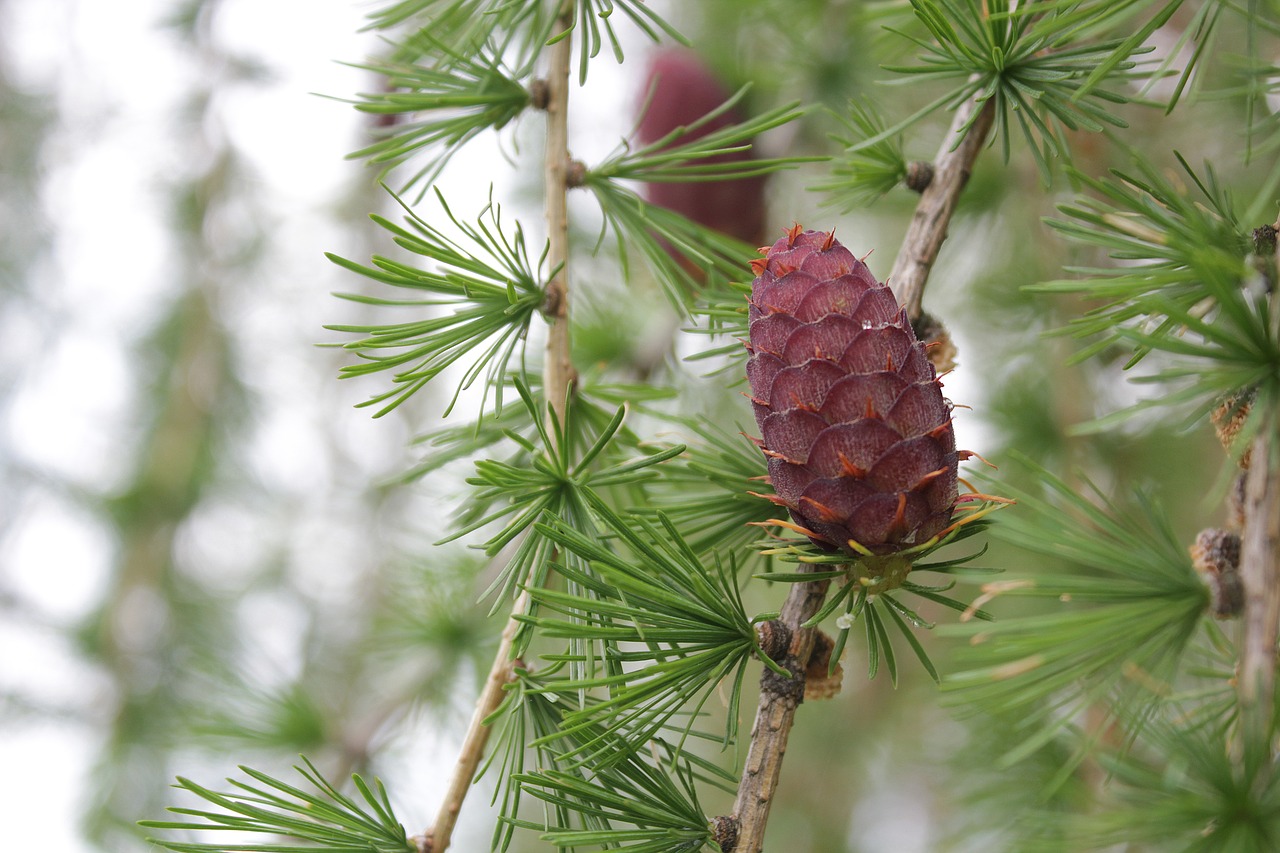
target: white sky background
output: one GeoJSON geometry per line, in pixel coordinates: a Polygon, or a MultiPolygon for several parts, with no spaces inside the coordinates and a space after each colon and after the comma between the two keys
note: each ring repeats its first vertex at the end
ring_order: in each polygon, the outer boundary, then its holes
{"type": "MultiPolygon", "coordinates": [[[[41,295],[23,339],[4,338],[5,362],[23,351],[38,352],[0,426],[0,452],[91,493],[110,494],[130,472],[130,419],[137,401],[131,347],[154,323],[171,298],[175,259],[168,235],[169,187],[202,166],[175,143],[175,114],[200,67],[158,23],[178,4],[157,0],[123,2],[11,0],[0,5],[0,35],[7,72],[20,87],[52,93],[62,117],[43,158],[43,214],[51,224],[52,253],[29,290],[41,295]]],[[[339,285],[322,251],[351,249],[353,242],[338,229],[330,208],[363,168],[342,159],[356,141],[360,119],[350,107],[308,93],[348,94],[367,86],[363,73],[335,63],[334,59],[360,60],[371,44],[370,34],[357,34],[364,12],[346,0],[226,0],[217,18],[217,37],[232,50],[264,64],[274,75],[269,83],[227,89],[218,108],[234,145],[250,160],[268,216],[278,222],[270,253],[290,276],[262,284],[261,299],[244,324],[271,329],[276,358],[253,352],[264,368],[252,379],[266,406],[250,452],[264,481],[304,489],[317,485],[307,461],[316,459],[315,405],[301,398],[307,386],[287,375],[301,365],[313,377],[330,368],[331,359],[305,366],[337,306],[325,294],[339,285]]],[[[32,490],[10,536],[0,543],[0,584],[25,604],[31,618],[0,626],[0,681],[55,706],[88,709],[111,694],[99,675],[86,669],[55,628],[85,617],[105,590],[114,547],[109,534],[56,489],[32,490]]],[[[0,813],[6,812],[5,849],[88,852],[77,830],[88,793],[85,778],[101,744],[92,724],[53,719],[0,729],[0,813]]],[[[344,385],[329,398],[347,397],[330,416],[350,417],[351,447],[373,474],[403,453],[405,431],[348,409],[369,390],[344,385]]],[[[223,547],[223,569],[236,570],[223,547]]]]}
{"type": "MultiPolygon", "coordinates": [[[[122,451],[138,401],[130,349],[166,306],[175,265],[168,235],[166,187],[191,167],[190,154],[172,145],[175,113],[200,66],[180,54],[176,39],[156,24],[176,5],[170,0],[9,0],[0,4],[0,60],[17,84],[54,93],[62,118],[46,154],[42,214],[51,223],[52,253],[37,269],[38,316],[1,323],[0,363],[15,363],[23,352],[40,353],[0,423],[0,452],[90,493],[110,494],[130,474],[131,453],[122,451]]],[[[270,83],[231,87],[220,95],[220,114],[235,148],[250,160],[272,228],[265,271],[232,307],[256,394],[263,402],[249,455],[262,482],[298,496],[332,494],[336,483],[390,475],[409,460],[409,425],[351,410],[380,381],[333,383],[332,358],[311,347],[347,309],[326,293],[359,286],[322,257],[329,250],[361,260],[369,249],[341,228],[332,207],[354,181],[371,179],[372,173],[342,157],[357,145],[361,119],[350,107],[309,93],[349,96],[370,84],[366,74],[334,60],[359,60],[372,49],[374,35],[358,33],[367,6],[343,0],[223,0],[216,34],[231,51],[258,60],[275,75],[270,83]],[[325,468],[321,423],[336,421],[343,449],[361,470],[341,472],[325,468]]],[[[0,683],[58,704],[82,707],[109,686],[81,663],[53,626],[72,625],[91,610],[106,588],[114,547],[109,533],[57,489],[34,489],[8,538],[0,539],[0,593],[19,597],[32,617],[0,626],[0,683]]],[[[0,805],[6,849],[89,853],[76,830],[88,772],[102,735],[91,727],[66,719],[0,729],[0,805]]],[[[639,61],[620,71],[607,59],[592,66],[593,109],[575,114],[574,154],[590,162],[609,152],[629,126],[639,61]]],[[[490,141],[479,141],[442,182],[451,201],[474,193],[476,170],[511,180],[490,141]]],[[[420,772],[408,780],[415,803],[435,802],[437,781],[420,772]]],[[[455,747],[429,739],[413,746],[416,767],[429,766],[432,749],[450,760],[455,747]]],[[[214,539],[243,525],[245,550],[251,552],[253,523],[230,508],[214,539]]],[[[974,416],[962,411],[956,427],[961,447],[981,447],[974,416]]],[[[334,532],[308,547],[340,554],[360,547],[334,532]]],[[[334,509],[313,505],[307,530],[325,529],[334,509]]],[[[215,572],[235,573],[237,560],[210,547],[215,572]]],[[[947,382],[949,396],[970,400],[962,371],[947,382]]],[[[290,622],[279,619],[279,658],[287,665],[290,622]]],[[[478,200],[454,205],[461,215],[474,215],[478,200]]],[[[877,270],[892,256],[892,247],[879,248],[877,270]]]]}

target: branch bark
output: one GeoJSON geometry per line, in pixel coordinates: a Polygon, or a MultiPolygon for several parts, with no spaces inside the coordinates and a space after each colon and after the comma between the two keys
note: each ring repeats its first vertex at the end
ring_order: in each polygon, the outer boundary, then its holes
{"type": "MultiPolygon", "coordinates": [[[[760,853],[772,801],[796,710],[804,695],[805,668],[812,653],[816,630],[800,627],[821,608],[829,582],[794,583],[779,618],[793,633],[791,653],[783,665],[794,677],[786,681],[767,669],[762,677],[759,704],[733,814],[737,827],[736,843],[727,846],[726,853],[760,853]]],[[[888,281],[900,305],[905,306],[912,320],[919,319],[925,283],[947,233],[947,228],[977,156],[986,141],[994,120],[994,104],[989,100],[981,104],[971,100],[959,108],[934,165],[934,178],[923,192],[888,281]],[[966,135],[955,146],[955,135],[962,132],[966,135]]]]}
{"type": "MultiPolygon", "coordinates": [[[[1241,539],[1240,574],[1245,593],[1244,634],[1240,665],[1239,694],[1243,722],[1247,734],[1258,737],[1258,742],[1269,743],[1275,715],[1275,689],[1277,658],[1277,641],[1280,636],[1280,453],[1276,443],[1280,435],[1280,412],[1264,411],[1254,413],[1263,420],[1249,452],[1249,468],[1246,476],[1241,539]]],[[[1270,230],[1269,241],[1258,260],[1271,291],[1269,318],[1273,337],[1280,336],[1280,306],[1274,286],[1277,255],[1275,232],[1279,222],[1270,230]]]]}
{"type": "Polygon", "coordinates": [[[788,655],[779,663],[793,675],[786,680],[769,669],[764,670],[757,713],[751,735],[751,741],[735,803],[734,816],[737,826],[737,842],[731,849],[737,853],[757,853],[761,850],[768,817],[780,775],[782,762],[796,711],[803,699],[805,684],[805,670],[813,651],[817,629],[800,626],[817,613],[825,599],[830,580],[794,584],[778,619],[792,631],[792,640],[788,655]]]}
{"type": "Polygon", "coordinates": [[[921,316],[925,284],[947,234],[949,225],[961,192],[968,180],[978,153],[986,141],[994,120],[995,106],[993,99],[980,103],[971,99],[958,109],[933,165],[933,176],[923,191],[888,280],[890,286],[899,304],[907,309],[910,318],[913,322],[921,316]],[[971,125],[957,146],[956,137],[967,125],[971,125]]]}
{"type": "Polygon", "coordinates": [[[483,721],[501,704],[505,685],[511,680],[513,667],[512,650],[515,636],[521,624],[516,617],[528,612],[529,594],[527,590],[518,597],[500,640],[499,647],[468,727],[450,783],[433,828],[417,840],[420,853],[442,853],[449,847],[459,814],[483,756],[491,730],[483,721]]]}
{"type": "Polygon", "coordinates": [[[1241,657],[1239,689],[1243,719],[1251,734],[1265,735],[1270,729],[1273,717],[1278,632],[1280,628],[1280,567],[1277,563],[1277,554],[1280,547],[1280,468],[1274,446],[1275,418],[1267,412],[1262,428],[1251,446],[1250,466],[1246,481],[1240,571],[1245,591],[1244,639],[1241,657]]]}
{"type": "MultiPolygon", "coordinates": [[[[573,37],[567,36],[554,44],[549,53],[549,71],[545,82],[546,146],[544,165],[545,199],[549,246],[548,260],[555,273],[547,285],[543,314],[549,325],[543,383],[545,399],[562,425],[565,421],[566,402],[577,378],[570,356],[569,325],[567,177],[569,163],[567,114],[573,37]]],[[[443,853],[449,847],[461,807],[483,757],[491,729],[484,721],[501,705],[505,686],[513,679],[513,643],[521,625],[518,619],[529,611],[530,595],[526,589],[515,601],[492,666],[473,713],[447,794],[431,830],[416,839],[420,853],[443,853]]],[[[572,28],[574,20],[574,0],[563,0],[558,20],[561,31],[572,28]]]]}
{"type": "MultiPolygon", "coordinates": [[[[568,318],[569,310],[568,252],[569,232],[567,204],[569,157],[567,115],[572,45],[572,38],[567,36],[553,45],[550,56],[551,67],[547,81],[547,130],[544,169],[549,250],[548,259],[555,273],[548,284],[544,312],[549,325],[544,372],[544,391],[548,403],[563,425],[567,398],[577,379],[571,359],[568,318]]],[[[559,26],[566,30],[574,25],[574,0],[565,0],[560,9],[559,26]]]]}

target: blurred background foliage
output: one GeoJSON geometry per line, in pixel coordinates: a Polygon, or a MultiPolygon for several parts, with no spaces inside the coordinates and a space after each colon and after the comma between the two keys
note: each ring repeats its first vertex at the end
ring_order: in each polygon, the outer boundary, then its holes
{"type": "MultiPolygon", "coordinates": [[[[473,539],[431,548],[464,499],[469,460],[437,464],[442,445],[409,440],[436,430],[453,385],[435,387],[375,423],[351,407],[373,389],[334,381],[340,358],[310,344],[330,340],[323,323],[360,323],[362,308],[328,298],[352,279],[322,263],[321,248],[358,258],[385,251],[366,212],[397,216],[374,185],[375,170],[339,158],[371,143],[377,117],[313,97],[300,124],[278,120],[274,104],[302,102],[310,89],[344,99],[377,83],[361,69],[323,78],[316,50],[300,50],[290,16],[333,17],[329,31],[355,33],[363,12],[346,3],[297,3],[256,20],[253,3],[210,0],[147,3],[130,43],[93,48],[91,3],[0,0],[0,729],[8,781],[0,797],[59,829],[33,835],[47,850],[148,850],[134,821],[162,812],[173,775],[214,779],[241,763],[281,773],[304,751],[330,780],[357,770],[384,779],[404,820],[427,824],[498,632],[478,598],[495,574],[473,539]],[[94,105],[76,87],[125,54],[141,69],[103,79],[94,105]],[[284,155],[316,149],[308,169],[272,176],[284,155]],[[114,215],[103,193],[119,197],[121,222],[102,222],[109,239],[88,239],[94,219],[114,215]],[[142,129],[123,126],[138,101],[148,108],[142,129]],[[64,49],[28,46],[70,32],[64,49]],[[276,160],[254,147],[274,134],[276,160]]],[[[1091,305],[1022,289],[1106,260],[1097,249],[1068,244],[1041,222],[1076,193],[1071,175],[1055,167],[1047,184],[1026,148],[1015,145],[1007,166],[993,150],[981,156],[931,280],[925,307],[948,323],[961,365],[948,381],[962,443],[999,465],[1001,480],[1035,491],[1037,474],[1008,460],[1012,450],[1077,485],[1086,477],[1105,495],[1154,494],[1184,545],[1219,518],[1231,467],[1206,424],[1162,409],[1123,426],[1085,434],[1073,428],[1134,403],[1142,390],[1119,377],[1130,352],[1118,346],[1083,364],[1067,364],[1078,342],[1047,335],[1091,305]]],[[[992,764],[1010,721],[940,708],[935,685],[917,670],[898,684],[847,676],[839,698],[805,706],[792,738],[770,833],[797,851],[1009,850],[1011,814],[1059,807],[1086,794],[1106,768],[1088,764],[1047,800],[1034,798],[1071,757],[1056,744],[1009,770],[992,764]]],[[[912,59],[883,26],[919,33],[907,3],[837,0],[654,2],[731,90],[752,83],[741,110],[755,116],[797,99],[826,106],[760,140],[765,156],[839,156],[848,101],[867,95],[906,116],[940,94],[929,83],[885,86],[882,66],[912,59]]],[[[667,349],[678,320],[636,266],[628,281],[610,244],[575,268],[576,361],[670,371],[731,436],[751,419],[731,379],[667,349]]],[[[1175,148],[1190,164],[1211,163],[1223,184],[1249,190],[1268,179],[1274,149],[1273,99],[1250,102],[1261,134],[1247,137],[1245,97],[1258,69],[1222,60],[1201,64],[1174,114],[1137,103],[1118,106],[1127,141],[1172,175],[1175,148]]],[[[867,207],[811,188],[829,181],[831,162],[773,175],[766,190],[770,227],[830,228],[883,279],[913,211],[916,196],[900,188],[867,207]]],[[[575,106],[574,153],[595,163],[630,132],[641,99],[647,44],[636,37],[622,66],[599,62],[575,106]]],[[[460,210],[479,210],[475,173],[491,170],[514,216],[540,225],[537,179],[501,160],[538,142],[519,120],[495,143],[446,167],[470,193],[460,210]]],[[[1069,133],[1075,171],[1094,176],[1131,165],[1130,151],[1104,134],[1069,133]]],[[[1159,62],[1198,21],[1196,3],[1185,3],[1151,38],[1159,62]]],[[[460,823],[458,849],[483,849],[493,821],[475,796],[460,823]]],[[[946,125],[922,120],[902,134],[907,159],[931,157],[946,125]]],[[[1055,568],[1055,558],[995,542],[985,564],[1055,568]]],[[[1246,53],[1250,34],[1229,16],[1212,33],[1224,56],[1246,53]]],[[[350,38],[327,60],[378,61],[377,40],[350,38]]],[[[575,209],[575,246],[593,245],[601,223],[587,208],[575,209]]],[[[757,584],[749,607],[766,610],[781,594],[757,584]]],[[[926,636],[936,660],[960,641],[926,636]]],[[[1045,602],[1017,601],[1003,615],[1032,612],[1045,602]]],[[[709,794],[707,813],[728,811],[709,794]]],[[[540,849],[518,834],[515,849],[540,849]]]]}

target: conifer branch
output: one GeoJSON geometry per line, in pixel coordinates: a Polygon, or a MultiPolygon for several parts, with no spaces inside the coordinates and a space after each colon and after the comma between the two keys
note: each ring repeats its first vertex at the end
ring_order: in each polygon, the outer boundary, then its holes
{"type": "MultiPolygon", "coordinates": [[[[545,160],[545,205],[548,227],[549,252],[548,257],[553,276],[547,286],[543,314],[549,325],[543,383],[546,401],[560,424],[566,423],[566,403],[577,377],[570,358],[568,318],[569,299],[567,269],[568,247],[568,224],[567,203],[569,158],[567,117],[572,39],[564,37],[550,46],[545,108],[547,127],[545,160]]],[[[530,594],[524,589],[513,606],[482,693],[478,699],[449,788],[435,824],[418,846],[423,853],[442,853],[448,848],[461,806],[479,768],[491,731],[489,719],[502,703],[505,687],[512,679],[515,662],[512,657],[515,638],[529,609],[530,594]]],[[[565,0],[561,6],[557,26],[563,31],[573,27],[575,0],[565,0]]]]}
{"type": "Polygon", "coordinates": [[[1258,731],[1269,731],[1274,710],[1274,695],[1277,635],[1280,628],[1280,565],[1276,559],[1280,543],[1280,469],[1273,445],[1276,431],[1275,418],[1268,416],[1252,445],[1244,506],[1244,527],[1241,542],[1241,575],[1245,590],[1245,629],[1240,668],[1240,698],[1245,725],[1258,731]]]}
{"type": "MultiPolygon", "coordinates": [[[[551,46],[546,105],[547,129],[544,174],[550,262],[553,275],[547,287],[544,314],[549,324],[543,387],[547,402],[561,423],[565,423],[565,405],[576,378],[570,355],[568,318],[569,302],[567,266],[569,231],[567,205],[569,163],[567,114],[572,40],[564,37],[551,46]]],[[[575,0],[565,0],[560,9],[559,26],[566,30],[574,25],[575,0]]]]}
{"type": "MultiPolygon", "coordinates": [[[[1249,735],[1259,735],[1262,742],[1269,742],[1275,715],[1274,697],[1277,661],[1277,641],[1280,637],[1280,455],[1275,444],[1280,426],[1275,411],[1258,412],[1262,422],[1251,445],[1243,506],[1244,525],[1241,537],[1240,572],[1245,592],[1244,631],[1240,664],[1239,691],[1243,721],[1249,735]]],[[[1274,335],[1280,322],[1280,310],[1274,290],[1271,294],[1270,321],[1274,335]]]]}
{"type": "Polygon", "coordinates": [[[530,599],[529,593],[525,589],[517,599],[500,640],[497,652],[469,724],[449,786],[433,827],[422,837],[416,839],[420,853],[442,853],[448,848],[461,808],[478,770],[491,732],[488,717],[501,705],[505,686],[512,680],[514,662],[510,659],[515,637],[521,625],[516,617],[527,613],[530,599]]]}
{"type": "Polygon", "coordinates": [[[968,180],[978,153],[985,144],[994,120],[996,111],[994,99],[970,99],[959,107],[933,165],[932,179],[922,193],[888,281],[899,304],[905,306],[912,321],[921,317],[923,293],[926,281],[944,240],[961,191],[968,180]],[[957,144],[956,136],[963,134],[957,144]]]}

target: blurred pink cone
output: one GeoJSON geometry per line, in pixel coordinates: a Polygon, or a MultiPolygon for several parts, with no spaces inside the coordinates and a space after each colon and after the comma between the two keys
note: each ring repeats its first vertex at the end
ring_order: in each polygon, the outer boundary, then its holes
{"type": "MultiPolygon", "coordinates": [[[[695,54],[682,48],[658,52],[651,60],[644,94],[651,99],[639,123],[639,139],[642,144],[652,143],[678,128],[697,121],[725,102],[731,96],[695,54]]],[[[652,203],[674,211],[699,224],[722,232],[755,246],[763,240],[766,215],[764,200],[765,176],[733,180],[683,183],[648,183],[644,195],[652,203]]],[[[677,143],[686,143],[743,120],[744,116],[734,108],[691,133],[678,137],[677,143]]],[[[698,163],[746,161],[753,158],[748,151],[692,161],[698,163]]]]}

